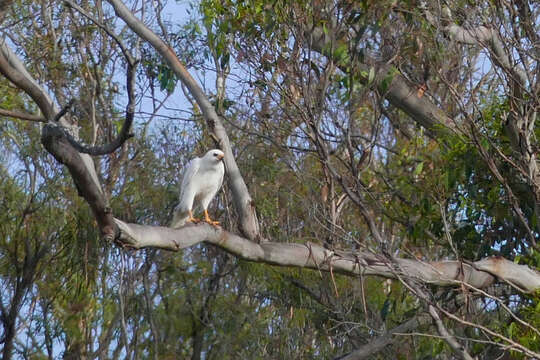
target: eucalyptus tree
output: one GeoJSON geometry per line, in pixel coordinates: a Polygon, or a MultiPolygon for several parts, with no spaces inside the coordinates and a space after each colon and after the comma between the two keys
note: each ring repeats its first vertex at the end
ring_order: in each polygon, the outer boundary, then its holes
{"type": "MultiPolygon", "coordinates": [[[[26,9],[7,1],[0,7],[5,34],[0,51],[0,71],[25,100],[21,106],[2,109],[3,116],[41,123],[41,144],[69,173],[78,194],[89,206],[103,240],[131,253],[144,248],[176,251],[193,247],[194,266],[163,281],[160,274],[168,260],[182,267],[183,261],[152,250],[122,263],[118,312],[107,312],[107,320],[95,320],[102,311],[83,300],[89,318],[78,317],[64,356],[184,356],[248,355],[254,343],[260,356],[368,358],[397,342],[414,356],[416,343],[427,347],[417,353],[450,351],[460,358],[493,357],[507,352],[539,358],[537,319],[533,317],[540,281],[537,250],[539,193],[535,127],[538,105],[538,5],[527,1],[440,4],[354,1],[325,2],[201,1],[199,18],[176,33],[168,25],[161,2],[126,3],[113,0],[79,4],[66,0],[60,9],[45,1],[33,3],[26,9]],[[160,179],[166,167],[180,168],[167,140],[179,137],[164,127],[161,146],[143,144],[155,127],[144,123],[143,93],[150,92],[151,119],[181,90],[191,105],[191,125],[179,131],[203,139],[201,145],[214,141],[225,153],[227,184],[222,203],[223,227],[201,224],[172,229],[166,227],[174,205],[174,170],[160,179]],[[259,316],[273,315],[272,322],[253,322],[257,342],[233,341],[219,332],[246,330],[247,317],[237,313],[240,323],[215,315],[232,302],[259,316]],[[213,247],[198,247],[203,241],[249,262],[315,270],[311,275],[294,270],[279,272],[281,281],[255,284],[249,272],[262,269],[230,258],[213,247]],[[202,86],[186,65],[200,71],[211,67],[215,80],[214,92],[202,86]],[[294,335],[288,344],[272,338],[274,330],[296,318],[298,326],[282,331],[294,335]],[[428,333],[431,326],[438,332],[437,340],[396,338],[395,333],[428,333]],[[180,334],[191,344],[157,348],[180,334]],[[263,285],[270,287],[260,304],[244,298],[264,293],[263,285]],[[289,315],[268,309],[266,302],[289,308],[289,315]],[[173,323],[163,315],[174,308],[180,322],[173,323]],[[170,304],[179,295],[189,312],[170,304]],[[206,270],[205,254],[217,257],[206,270]],[[46,55],[36,56],[36,47],[45,45],[46,55]],[[119,96],[118,80],[126,81],[119,96]],[[143,151],[142,163],[133,161],[143,151]],[[155,81],[163,92],[156,96],[155,81]],[[175,280],[184,288],[175,292],[175,280]],[[116,104],[124,99],[125,111],[116,104]]],[[[191,142],[172,143],[184,151],[191,142]]],[[[104,279],[102,296],[111,288],[104,279]]]]}

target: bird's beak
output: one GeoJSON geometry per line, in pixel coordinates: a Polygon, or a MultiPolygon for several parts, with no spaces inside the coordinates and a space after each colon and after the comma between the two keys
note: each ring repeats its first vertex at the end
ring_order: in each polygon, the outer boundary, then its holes
{"type": "Polygon", "coordinates": [[[218,155],[217,159],[218,157],[218,160],[222,160],[224,157],[224,155],[218,155]]]}

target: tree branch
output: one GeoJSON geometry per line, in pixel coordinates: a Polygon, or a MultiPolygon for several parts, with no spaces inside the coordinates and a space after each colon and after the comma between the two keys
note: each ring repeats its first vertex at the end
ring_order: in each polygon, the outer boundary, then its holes
{"type": "MultiPolygon", "coordinates": [[[[392,66],[385,64],[379,64],[375,70],[378,89],[382,96],[386,98],[393,106],[403,111],[415,121],[426,129],[431,137],[446,134],[449,128],[453,128],[453,120],[449,117],[426,97],[417,97],[417,90],[410,87],[404,77],[398,73],[392,70],[392,66]],[[381,80],[386,78],[391,81],[386,87],[381,80]]],[[[313,50],[333,59],[336,63],[344,72],[348,72],[351,66],[349,57],[338,58],[332,53],[331,49],[337,45],[332,42],[344,43],[348,42],[344,34],[341,39],[334,40],[319,27],[316,27],[305,32],[305,36],[308,40],[313,50]]],[[[364,83],[368,83],[368,78],[360,74],[363,73],[368,74],[371,68],[364,63],[355,63],[360,79],[364,83]]],[[[376,63],[374,60],[370,60],[365,63],[376,63]]]]}
{"type": "Polygon", "coordinates": [[[31,76],[15,54],[7,45],[3,38],[0,45],[0,72],[3,75],[16,86],[28,94],[37,104],[47,121],[51,121],[58,112],[55,108],[52,99],[43,91],[41,87],[31,76]]]}
{"type": "MultiPolygon", "coordinates": [[[[449,8],[444,6],[443,11],[445,16],[448,17],[449,24],[442,27],[443,31],[456,41],[463,44],[479,46],[490,50],[493,62],[504,70],[504,71],[512,76],[512,81],[518,82],[522,88],[525,88],[527,81],[527,77],[523,69],[511,63],[511,58],[506,52],[498,33],[490,27],[485,26],[465,27],[458,25],[450,19],[451,15],[449,8]]],[[[437,21],[435,17],[427,8],[426,4],[420,5],[423,9],[426,20],[434,27],[438,27],[437,21]]]]}
{"type": "MultiPolygon", "coordinates": [[[[67,132],[65,132],[65,137],[69,142],[78,152],[96,156],[108,154],[113,152],[123,145],[128,139],[134,136],[134,135],[130,133],[134,118],[135,106],[135,96],[134,92],[135,80],[135,73],[137,62],[133,64],[128,60],[128,67],[126,77],[126,83],[128,99],[128,103],[126,107],[126,116],[121,130],[116,138],[110,143],[98,146],[87,146],[82,144],[76,140],[67,132]]],[[[55,118],[55,119],[61,117],[61,112],[55,118]]],[[[63,109],[63,111],[68,109],[70,105],[69,105],[63,109]]]]}
{"type": "Polygon", "coordinates": [[[351,276],[355,275],[378,276],[389,278],[406,277],[430,284],[441,286],[459,286],[463,282],[480,289],[485,288],[498,280],[512,284],[527,294],[540,289],[540,273],[524,265],[519,265],[500,257],[492,257],[468,264],[458,261],[421,262],[416,260],[397,258],[392,260],[399,266],[399,274],[385,258],[368,252],[337,253],[311,243],[306,244],[266,242],[258,244],[222,229],[203,223],[196,225],[188,225],[179,229],[173,229],[165,227],[147,226],[124,222],[115,218],[114,221],[121,231],[117,241],[123,246],[136,249],[152,247],[176,251],[203,242],[215,245],[236,256],[250,261],[275,265],[305,268],[328,271],[332,268],[336,272],[351,276]]]}
{"type": "Polygon", "coordinates": [[[254,203],[249,193],[246,185],[236,163],[229,140],[227,133],[214,107],[210,102],[208,98],[199,85],[187,70],[170,47],[138,19],[133,14],[120,0],[107,0],[113,7],[117,16],[123,19],[131,30],[154,47],[156,51],[160,54],[174,73],[188,89],[195,99],[205,117],[209,129],[216,137],[219,141],[221,149],[225,152],[224,162],[227,170],[228,179],[233,195],[234,204],[239,216],[239,224],[240,230],[245,236],[251,240],[259,239],[259,225],[256,215],[254,203]]]}
{"type": "MultiPolygon", "coordinates": [[[[77,127],[72,125],[63,117],[57,118],[57,116],[60,112],[52,100],[42,87],[33,79],[17,56],[7,45],[3,38],[0,45],[0,72],[11,82],[30,96],[36,103],[48,122],[53,122],[56,118],[59,124],[72,135],[76,136],[78,131],[77,127]]],[[[84,164],[87,174],[92,180],[93,186],[102,192],[92,158],[86,154],[78,154],[78,162],[84,164]]]]}
{"type": "Polygon", "coordinates": [[[85,10],[73,2],[68,0],[64,0],[64,3],[68,6],[74,9],[80,13],[108,34],[117,44],[120,48],[122,52],[128,63],[133,66],[135,65],[135,61],[128,50],[118,36],[113,32],[106,26],[86,12],[85,10]]]}
{"type": "Polygon", "coordinates": [[[473,360],[472,356],[466,350],[455,338],[448,330],[444,324],[437,310],[432,304],[428,305],[428,310],[435,323],[438,332],[451,348],[457,354],[464,360],[473,360]]]}
{"type": "Polygon", "coordinates": [[[449,318],[458,322],[464,325],[478,329],[486,333],[507,343],[506,348],[515,350],[520,352],[528,356],[532,359],[540,359],[540,353],[537,353],[531,350],[519,343],[505,336],[498,332],[492,330],[486,327],[470,321],[464,319],[452,313],[451,313],[439,306],[437,306],[438,310],[445,314],[449,318]]]}
{"type": "Polygon", "coordinates": [[[348,354],[338,358],[340,360],[360,360],[369,358],[373,355],[384,349],[387,346],[395,342],[397,334],[407,333],[423,325],[428,325],[431,321],[431,317],[425,313],[420,315],[417,315],[387,332],[348,354]]]}
{"type": "Polygon", "coordinates": [[[0,116],[4,116],[9,117],[36,122],[47,122],[47,121],[43,116],[39,115],[30,114],[21,112],[2,109],[0,109],[0,116]]]}
{"type": "Polygon", "coordinates": [[[81,162],[81,154],[72,147],[63,128],[55,124],[49,123],[43,127],[41,140],[45,148],[49,152],[55,157],[57,161],[65,165],[68,169],[78,190],[79,195],[85,199],[90,206],[99,226],[100,230],[107,240],[112,241],[116,236],[116,227],[109,207],[105,200],[100,186],[94,179],[85,162],[81,162]]]}

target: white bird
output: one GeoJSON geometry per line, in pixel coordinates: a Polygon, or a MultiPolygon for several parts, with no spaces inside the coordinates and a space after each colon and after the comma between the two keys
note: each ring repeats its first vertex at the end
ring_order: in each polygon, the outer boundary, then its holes
{"type": "Polygon", "coordinates": [[[209,151],[201,158],[194,158],[185,166],[182,179],[179,200],[180,200],[171,223],[171,227],[176,229],[182,227],[187,222],[191,222],[198,223],[200,220],[193,217],[193,209],[199,206],[203,209],[205,217],[205,221],[213,225],[219,225],[219,222],[210,219],[207,209],[209,204],[218,192],[222,185],[224,174],[224,166],[223,162],[224,154],[221,150],[214,149],[209,151]]]}

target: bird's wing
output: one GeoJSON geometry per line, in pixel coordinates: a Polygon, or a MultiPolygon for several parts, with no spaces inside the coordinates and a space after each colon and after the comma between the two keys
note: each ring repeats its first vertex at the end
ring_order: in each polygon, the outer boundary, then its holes
{"type": "Polygon", "coordinates": [[[222,163],[221,166],[219,174],[218,186],[218,190],[222,187],[224,176],[224,166],[222,163]]]}
{"type": "Polygon", "coordinates": [[[189,217],[188,210],[191,210],[193,198],[189,198],[195,195],[196,190],[192,188],[196,182],[196,175],[200,167],[201,159],[199,158],[195,158],[185,165],[181,180],[181,186],[180,190],[179,203],[175,211],[173,219],[170,225],[173,228],[178,228],[184,225],[189,217]]]}
{"type": "Polygon", "coordinates": [[[201,158],[194,158],[185,165],[182,177],[180,195],[180,201],[184,197],[185,191],[189,188],[192,183],[193,185],[193,180],[200,167],[202,160],[201,158]]]}

